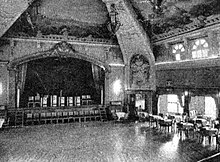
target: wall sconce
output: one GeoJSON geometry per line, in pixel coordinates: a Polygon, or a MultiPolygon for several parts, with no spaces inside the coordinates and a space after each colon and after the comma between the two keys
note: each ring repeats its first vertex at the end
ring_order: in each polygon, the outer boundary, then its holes
{"type": "Polygon", "coordinates": [[[1,82],[0,83],[0,95],[2,95],[3,91],[3,86],[1,82]]]}
{"type": "Polygon", "coordinates": [[[189,94],[189,92],[187,90],[184,92],[185,96],[188,96],[189,94]]]}
{"type": "Polygon", "coordinates": [[[117,79],[119,80],[116,80],[113,84],[113,91],[117,96],[121,91],[122,85],[121,84],[121,80],[117,79]]]}
{"type": "Polygon", "coordinates": [[[117,17],[118,13],[116,10],[115,4],[111,4],[110,9],[109,15],[111,20],[110,19],[110,23],[109,21],[107,25],[108,30],[113,34],[111,35],[115,35],[115,34],[119,29],[121,25],[122,27],[122,25],[118,19],[117,17]]]}

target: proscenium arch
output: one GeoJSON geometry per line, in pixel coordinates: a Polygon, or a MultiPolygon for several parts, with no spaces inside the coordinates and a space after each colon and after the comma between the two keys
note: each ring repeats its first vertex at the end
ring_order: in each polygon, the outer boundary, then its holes
{"type": "MultiPolygon", "coordinates": [[[[77,59],[86,61],[90,63],[98,66],[103,69],[103,70],[105,73],[109,73],[110,71],[110,66],[104,61],[103,61],[99,58],[92,55],[88,55],[87,53],[83,53],[76,51],[72,48],[70,48],[64,49],[66,48],[60,49],[56,46],[62,43],[61,41],[60,43],[56,44],[51,48],[48,50],[31,53],[25,55],[14,59],[9,62],[7,66],[8,70],[11,74],[10,76],[12,80],[16,83],[17,74],[19,65],[32,61],[45,58],[57,57],[64,58],[75,58],[77,59]]],[[[9,92],[13,97],[8,98],[8,100],[11,104],[11,107],[17,107],[17,96],[16,96],[18,92],[16,89],[17,88],[17,84],[10,84],[13,86],[10,86],[9,91],[9,92]]],[[[105,92],[106,93],[108,92],[108,88],[105,92]]],[[[69,44],[67,43],[66,43],[67,45],[69,44]]],[[[102,102],[105,103],[105,101],[102,102]]]]}
{"type": "Polygon", "coordinates": [[[22,57],[15,59],[11,61],[10,61],[8,65],[9,69],[16,69],[18,65],[20,65],[27,62],[39,59],[51,57],[71,58],[73,58],[80,59],[86,61],[87,61],[94,64],[99,66],[100,67],[106,72],[110,72],[110,67],[104,62],[98,59],[99,58],[92,57],[83,53],[78,52],[76,51],[72,51],[72,50],[68,52],[58,52],[58,54],[52,54],[53,52],[53,50],[49,49],[51,50],[39,52],[28,55],[26,55],[22,57]]]}

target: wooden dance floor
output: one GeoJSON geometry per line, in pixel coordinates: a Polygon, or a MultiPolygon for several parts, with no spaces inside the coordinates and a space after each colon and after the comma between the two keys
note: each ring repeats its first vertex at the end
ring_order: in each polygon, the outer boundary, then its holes
{"type": "Polygon", "coordinates": [[[127,124],[104,122],[91,122],[89,123],[79,123],[48,125],[42,125],[19,128],[13,128],[2,130],[0,132],[0,161],[3,162],[60,162],[135,162],[194,162],[215,154],[216,153],[215,146],[207,144],[206,147],[195,139],[180,139],[179,135],[175,133],[168,133],[155,129],[151,128],[145,123],[131,123],[127,124]]]}

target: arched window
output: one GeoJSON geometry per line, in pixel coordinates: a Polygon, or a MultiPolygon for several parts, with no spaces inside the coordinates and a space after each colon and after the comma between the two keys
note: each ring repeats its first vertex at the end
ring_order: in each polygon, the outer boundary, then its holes
{"type": "Polygon", "coordinates": [[[185,48],[184,48],[183,44],[176,44],[172,46],[172,52],[175,56],[175,59],[178,60],[176,61],[181,60],[181,55],[185,52],[185,48]]]}
{"type": "Polygon", "coordinates": [[[208,44],[206,40],[202,38],[203,39],[198,39],[193,42],[192,47],[192,58],[194,59],[199,58],[203,58],[208,57],[209,48],[208,44]]]}

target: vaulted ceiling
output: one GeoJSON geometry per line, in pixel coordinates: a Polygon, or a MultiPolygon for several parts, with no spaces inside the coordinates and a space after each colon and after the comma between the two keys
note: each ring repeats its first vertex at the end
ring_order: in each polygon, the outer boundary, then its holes
{"type": "MultiPolygon", "coordinates": [[[[18,12],[15,17],[19,17],[15,23],[11,26],[12,21],[7,23],[3,17],[4,15],[4,10],[0,11],[0,29],[4,28],[2,24],[7,25],[11,27],[7,34],[21,33],[31,35],[35,35],[39,29],[44,34],[62,34],[64,29],[68,31],[70,35],[78,37],[85,37],[89,36],[101,38],[110,38],[110,34],[107,28],[107,23],[110,19],[105,4],[100,0],[50,0],[35,0],[27,10],[19,15],[18,12]]],[[[196,20],[200,21],[211,15],[220,14],[220,0],[128,0],[132,4],[133,8],[137,15],[137,18],[149,35],[156,35],[164,33],[177,28],[181,28],[185,25],[190,23],[196,20]]],[[[12,6],[10,10],[18,9],[19,7],[12,6]]],[[[1,10],[5,5],[0,5],[1,10]]],[[[7,7],[10,9],[10,3],[7,7]]]]}
{"type": "Polygon", "coordinates": [[[100,0],[85,0],[81,1],[77,0],[35,0],[27,10],[19,17],[15,23],[11,28],[8,33],[13,34],[17,33],[22,34],[35,35],[39,29],[43,34],[62,34],[64,28],[67,29],[69,34],[73,36],[80,37],[85,37],[91,35],[94,37],[105,38],[109,38],[109,33],[105,25],[108,19],[108,13],[105,4],[100,0]]]}
{"type": "Polygon", "coordinates": [[[220,1],[218,0],[131,0],[131,2],[137,14],[139,19],[143,26],[150,36],[153,36],[169,32],[170,31],[178,28],[183,29],[185,25],[195,22],[199,22],[203,23],[209,16],[219,14],[220,12],[220,1]]]}

